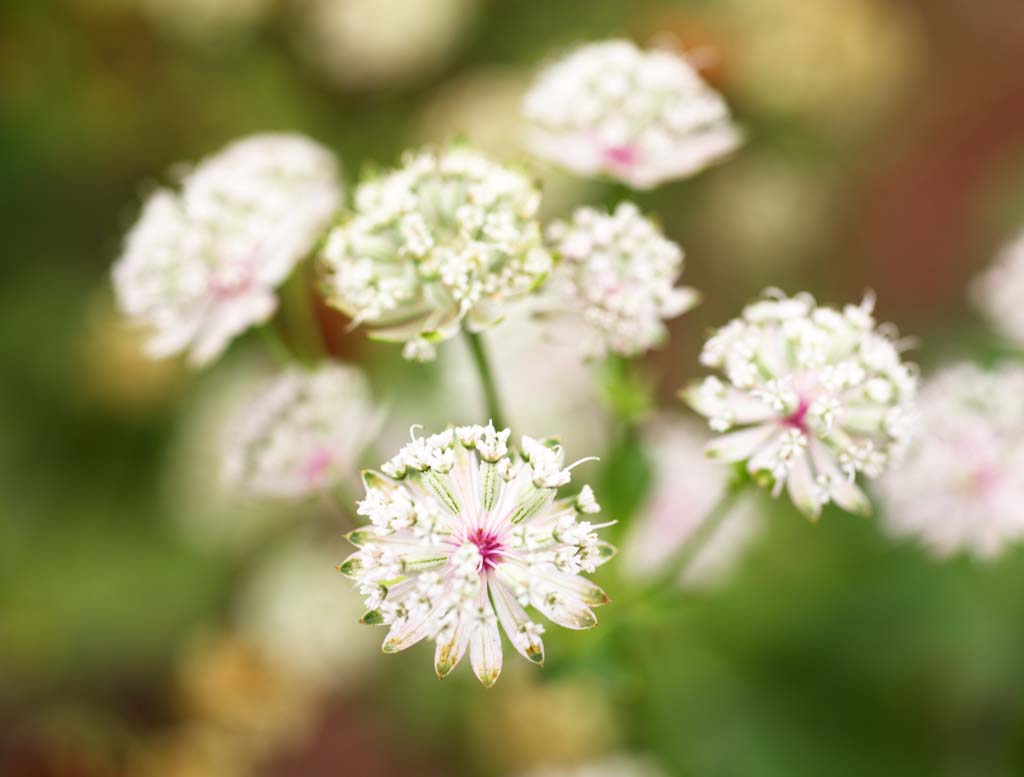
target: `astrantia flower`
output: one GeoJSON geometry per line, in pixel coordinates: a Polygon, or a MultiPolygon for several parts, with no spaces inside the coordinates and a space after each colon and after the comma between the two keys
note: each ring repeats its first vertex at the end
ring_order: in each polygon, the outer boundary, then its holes
{"type": "Polygon", "coordinates": [[[1007,544],[1024,537],[1024,368],[1007,366],[990,373],[968,364],[948,368],[923,386],[918,406],[919,434],[906,460],[879,482],[888,527],[899,536],[916,536],[938,555],[945,556],[962,549],[985,559],[999,554],[1007,544]]]}
{"type": "Polygon", "coordinates": [[[748,471],[763,483],[772,484],[775,495],[786,487],[795,505],[808,516],[817,516],[823,504],[833,501],[848,511],[867,514],[871,505],[854,481],[859,472],[870,478],[880,475],[906,447],[909,434],[907,420],[916,388],[916,369],[902,362],[897,345],[877,327],[872,316],[873,298],[866,298],[860,306],[847,306],[842,312],[817,305],[808,294],[793,297],[773,296],[747,306],[742,315],[716,332],[702,350],[702,364],[722,370],[725,380],[712,376],[685,392],[684,399],[696,410],[709,418],[712,430],[723,434],[707,448],[710,455],[732,462],[745,462],[748,471]]]}
{"type": "Polygon", "coordinates": [[[425,638],[436,641],[435,670],[442,678],[456,666],[468,648],[473,669],[483,685],[492,686],[501,671],[502,657],[499,623],[518,653],[537,664],[543,663],[542,625],[533,620],[525,608],[530,606],[556,624],[582,630],[597,624],[592,608],[609,601],[603,591],[579,574],[593,571],[613,555],[613,548],[599,540],[596,531],[606,525],[578,519],[600,511],[589,486],[574,496],[555,499],[558,489],[568,484],[575,464],[565,467],[560,447],[524,437],[518,456],[507,448],[510,431],[486,426],[459,427],[425,438],[416,438],[381,468],[385,474],[365,473],[366,496],[357,509],[372,522],[347,536],[359,548],[339,569],[358,582],[369,609],[362,621],[390,626],[382,650],[397,653],[425,638]]]}
{"type": "Polygon", "coordinates": [[[138,221],[126,238],[125,250],[114,268],[114,282],[120,308],[135,321],[154,332],[147,349],[154,358],[189,351],[191,362],[202,365],[217,357],[235,336],[270,317],[277,306],[275,289],[288,275],[296,263],[309,253],[339,205],[340,190],[335,161],[328,151],[304,137],[293,135],[259,135],[235,142],[185,175],[180,191],[161,189],[149,198],[138,221]]]}
{"type": "Polygon", "coordinates": [[[555,305],[578,314],[597,333],[597,351],[607,350],[629,356],[637,355],[660,343],[666,336],[665,320],[681,314],[696,304],[699,295],[692,289],[673,286],[683,267],[683,252],[631,203],[623,202],[609,215],[587,207],[578,209],[570,222],[555,222],[548,230],[549,241],[562,259],[548,287],[555,305]]]}
{"type": "Polygon", "coordinates": [[[984,273],[976,283],[973,290],[976,303],[1003,334],[1018,343],[1024,346],[1024,307],[1021,303],[1024,298],[1024,232],[1003,249],[996,258],[993,266],[984,273]]]}
{"type": "Polygon", "coordinates": [[[239,489],[255,495],[294,498],[327,491],[350,477],[357,467],[359,455],[377,431],[379,414],[374,405],[370,387],[363,373],[355,367],[327,363],[312,371],[294,368],[273,379],[251,401],[241,405],[225,439],[224,466],[225,479],[239,489]]]}
{"type": "Polygon", "coordinates": [[[630,41],[612,40],[583,46],[543,71],[524,101],[524,112],[529,123],[528,146],[534,154],[585,177],[607,174],[635,188],[646,189],[667,181],[692,175],[737,147],[741,138],[721,97],[709,87],[687,61],[669,51],[643,51],[630,41]]]}
{"type": "Polygon", "coordinates": [[[438,155],[427,151],[406,155],[403,168],[361,184],[356,192],[356,212],[346,223],[332,231],[324,253],[329,300],[358,323],[373,324],[375,338],[405,343],[404,356],[425,361],[434,357],[436,343],[455,336],[463,319],[476,331],[501,319],[500,303],[529,292],[544,280],[552,261],[543,246],[536,215],[541,195],[531,181],[520,172],[501,166],[469,148],[458,147],[438,155]]]}

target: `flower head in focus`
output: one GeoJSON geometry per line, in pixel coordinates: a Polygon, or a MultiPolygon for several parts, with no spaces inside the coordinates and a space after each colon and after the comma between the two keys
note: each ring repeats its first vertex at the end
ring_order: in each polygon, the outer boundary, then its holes
{"type": "Polygon", "coordinates": [[[1024,232],[1001,250],[994,263],[975,283],[972,291],[976,304],[1005,336],[1024,346],[1024,306],[1020,305],[1024,297],[1024,232]]]}
{"type": "Polygon", "coordinates": [[[334,363],[326,363],[313,370],[293,368],[274,378],[249,402],[241,406],[225,438],[224,479],[241,491],[260,496],[295,498],[328,491],[356,470],[359,456],[377,431],[379,414],[373,403],[371,389],[363,373],[357,368],[334,363]]]}
{"type": "Polygon", "coordinates": [[[309,253],[339,206],[341,192],[335,160],[326,149],[298,135],[255,135],[232,144],[185,175],[179,192],[162,188],[150,196],[137,223],[128,234],[123,252],[112,273],[119,306],[132,320],[153,332],[147,350],[156,358],[187,351],[193,364],[204,365],[219,356],[233,338],[255,324],[265,322],[277,308],[275,290],[299,261],[309,253]]]}
{"type": "Polygon", "coordinates": [[[711,428],[722,435],[709,445],[707,454],[731,462],[745,462],[747,470],[762,483],[772,485],[776,495],[786,488],[796,507],[813,518],[829,500],[854,513],[869,514],[870,502],[855,482],[857,474],[876,478],[904,451],[910,435],[908,422],[917,385],[916,368],[903,362],[897,345],[875,323],[871,296],[859,306],[847,305],[842,312],[817,305],[811,296],[803,294],[790,298],[774,294],[745,308],[742,315],[717,331],[705,345],[700,359],[704,365],[721,370],[725,379],[711,376],[682,394],[693,409],[709,418],[711,428]]]}
{"type": "Polygon", "coordinates": [[[458,427],[426,438],[415,438],[381,468],[384,474],[365,473],[366,496],[357,509],[372,522],[347,536],[358,549],[338,569],[358,582],[369,609],[362,622],[390,626],[382,650],[397,653],[426,638],[436,641],[435,668],[439,678],[448,675],[468,649],[475,674],[486,687],[495,683],[503,665],[499,623],[516,650],[531,662],[543,663],[542,627],[525,609],[530,606],[556,624],[573,629],[587,629],[597,624],[592,608],[609,601],[603,591],[582,576],[611,558],[615,549],[598,539],[596,531],[606,525],[579,519],[601,510],[588,486],[574,496],[556,499],[558,490],[570,482],[573,465],[565,466],[560,447],[523,436],[521,452],[514,455],[507,446],[510,431],[487,426],[458,427]]]}
{"type": "Polygon", "coordinates": [[[577,209],[570,222],[556,222],[548,228],[549,242],[562,259],[547,286],[555,306],[579,314],[596,333],[599,346],[591,350],[614,352],[628,356],[638,355],[663,341],[667,333],[663,320],[680,315],[694,306],[700,297],[693,289],[673,286],[683,267],[683,252],[676,244],[664,237],[660,229],[631,203],[623,202],[609,215],[588,207],[577,209]]]}
{"type": "Polygon", "coordinates": [[[897,536],[916,536],[939,556],[947,556],[962,549],[984,559],[998,555],[1008,543],[1024,539],[1024,378],[1024,368],[1008,366],[989,372],[966,363],[945,369],[923,386],[918,404],[919,434],[904,462],[879,481],[879,489],[888,528],[897,536]]]}
{"type": "Polygon", "coordinates": [[[536,215],[540,199],[539,191],[524,174],[496,163],[470,148],[456,147],[439,154],[426,151],[407,154],[402,168],[361,184],[356,191],[355,215],[331,232],[323,255],[329,301],[359,323],[374,326],[374,338],[405,343],[403,354],[409,359],[430,360],[436,355],[436,344],[456,335],[463,320],[476,331],[501,320],[501,303],[530,292],[545,279],[552,262],[543,245],[536,215]]]}
{"type": "Polygon", "coordinates": [[[628,40],[614,40],[584,45],[542,72],[524,102],[524,112],[530,127],[528,146],[533,154],[588,178],[606,174],[636,189],[648,189],[667,181],[691,176],[735,149],[741,141],[740,133],[731,121],[727,107],[720,95],[708,86],[686,60],[669,51],[644,51],[628,40]]]}

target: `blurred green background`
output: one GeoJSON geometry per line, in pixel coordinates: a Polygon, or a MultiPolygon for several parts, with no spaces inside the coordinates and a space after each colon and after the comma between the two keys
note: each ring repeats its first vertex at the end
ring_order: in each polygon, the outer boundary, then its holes
{"type": "MultiPolygon", "coordinates": [[[[599,760],[608,753],[639,753],[678,775],[908,775],[966,777],[1024,774],[1024,554],[1015,551],[988,567],[959,558],[940,564],[908,544],[894,544],[871,522],[832,512],[812,526],[784,504],[766,503],[769,527],[733,577],[717,590],[686,594],[637,621],[616,610],[615,562],[602,580],[613,599],[595,633],[553,635],[543,673],[506,654],[506,676],[485,692],[464,668],[441,684],[432,675],[427,647],[370,659],[335,687],[301,694],[230,634],[240,583],[266,545],[239,539],[200,541],[185,526],[229,534],[270,508],[226,503],[190,474],[216,415],[206,398],[259,355],[259,343],[240,341],[222,363],[201,374],[143,360],[113,311],[108,272],[142,197],[178,162],[200,158],[245,133],[272,130],[302,131],[339,153],[350,185],[367,164],[393,165],[404,148],[463,134],[507,158],[519,157],[512,133],[518,96],[538,65],[573,44],[622,34],[644,43],[668,36],[695,53],[708,80],[724,93],[750,140],[740,152],[709,172],[637,197],[687,251],[686,283],[702,290],[705,304],[673,324],[672,341],[644,361],[664,406],[678,409],[672,393],[698,370],[696,355],[704,334],[769,284],[837,303],[856,302],[868,286],[878,292],[880,317],[921,338],[916,357],[925,368],[955,357],[990,360],[1004,349],[968,309],[964,285],[1024,221],[1024,10],[1019,0],[420,0],[50,0],[5,0],[0,6],[0,273],[0,775],[506,775],[541,765],[599,760]],[[339,31],[313,14],[331,4],[353,7],[339,31]]],[[[645,482],[636,442],[613,435],[602,469],[587,470],[606,506],[627,524],[645,482]]],[[[396,355],[324,316],[337,355],[366,363],[378,381],[394,381],[396,355]]],[[[612,200],[609,188],[555,180],[548,205],[560,216],[578,202],[612,200]]],[[[429,380],[445,396],[438,371],[413,367],[409,381],[429,380]]]]}

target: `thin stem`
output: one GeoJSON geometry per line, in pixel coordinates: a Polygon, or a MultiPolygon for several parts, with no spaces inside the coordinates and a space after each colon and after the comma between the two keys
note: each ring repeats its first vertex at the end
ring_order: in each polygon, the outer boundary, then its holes
{"type": "Polygon", "coordinates": [[[487,412],[491,421],[497,429],[506,428],[505,417],[502,411],[496,384],[484,344],[480,335],[468,330],[464,330],[465,335],[473,361],[479,376],[484,399],[487,412]]]}
{"type": "Polygon", "coordinates": [[[673,587],[687,568],[710,541],[739,500],[747,491],[750,481],[746,478],[734,478],[727,486],[725,491],[718,501],[697,527],[693,533],[661,566],[664,571],[643,588],[643,596],[653,596],[673,587]]]}
{"type": "Polygon", "coordinates": [[[310,291],[310,264],[306,261],[296,268],[281,290],[282,304],[282,316],[289,339],[294,344],[297,355],[303,356],[308,363],[315,363],[324,357],[327,349],[314,306],[314,298],[310,291]]]}

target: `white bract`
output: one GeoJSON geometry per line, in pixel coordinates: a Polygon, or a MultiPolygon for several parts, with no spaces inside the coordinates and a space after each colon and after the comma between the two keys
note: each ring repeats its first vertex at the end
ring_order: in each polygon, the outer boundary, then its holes
{"type": "Polygon", "coordinates": [[[683,253],[679,246],[664,237],[660,229],[631,203],[623,202],[610,215],[588,207],[576,209],[570,222],[556,222],[548,228],[549,243],[561,259],[547,287],[554,308],[579,315],[594,332],[596,343],[587,349],[601,353],[609,351],[628,356],[638,355],[662,342],[667,334],[664,320],[680,315],[694,306],[700,297],[693,289],[673,286],[683,269],[683,253]]]}
{"type": "Polygon", "coordinates": [[[920,432],[905,461],[879,482],[887,526],[898,536],[915,536],[940,557],[962,550],[984,559],[998,555],[1008,543],[1024,539],[1024,368],[1009,365],[990,372],[965,364],[945,369],[923,387],[918,405],[920,432]]]}
{"type": "Polygon", "coordinates": [[[722,435],[708,446],[708,454],[728,462],[745,462],[748,471],[778,495],[785,487],[797,508],[815,518],[825,503],[832,501],[848,511],[869,514],[871,505],[854,480],[859,473],[871,479],[881,474],[904,451],[910,434],[908,421],[917,384],[916,368],[902,362],[898,346],[875,323],[871,296],[859,306],[847,305],[842,312],[817,305],[807,293],[790,298],[774,294],[745,308],[742,315],[717,331],[707,342],[700,357],[703,365],[721,370],[725,379],[712,376],[684,392],[684,398],[695,410],[709,418],[711,428],[722,435]]]}
{"type": "Polygon", "coordinates": [[[975,301],[978,306],[1004,335],[1019,344],[1024,345],[1024,267],[1024,232],[1001,250],[993,264],[976,282],[973,289],[975,301]]]}
{"type": "Polygon", "coordinates": [[[497,431],[490,425],[459,427],[425,438],[415,438],[381,468],[384,474],[365,472],[366,495],[357,510],[372,523],[347,535],[358,548],[338,569],[358,582],[369,609],[362,622],[390,626],[383,652],[398,652],[426,638],[436,640],[435,667],[438,677],[446,677],[468,650],[475,674],[486,687],[495,683],[503,664],[499,624],[519,653],[532,662],[543,664],[542,626],[525,610],[529,606],[560,626],[584,630],[597,624],[592,608],[609,601],[603,591],[579,574],[593,571],[612,556],[615,549],[598,539],[596,530],[608,525],[578,519],[600,511],[589,486],[573,496],[556,499],[558,490],[569,483],[574,465],[565,466],[560,447],[524,436],[518,455],[508,450],[509,429],[497,431]]]}
{"type": "Polygon", "coordinates": [[[325,492],[350,478],[357,468],[359,456],[378,429],[379,414],[373,402],[371,389],[363,373],[354,367],[327,362],[313,371],[293,368],[273,379],[249,401],[240,406],[225,438],[223,462],[225,480],[238,489],[259,496],[294,498],[325,492]]]}
{"type": "Polygon", "coordinates": [[[147,351],[156,358],[187,351],[193,364],[202,365],[216,358],[236,335],[270,318],[277,306],[275,290],[300,260],[308,254],[338,208],[341,195],[336,163],[329,151],[298,135],[259,135],[237,141],[185,174],[179,192],[160,188],[147,201],[138,221],[127,236],[124,250],[112,273],[119,306],[133,321],[153,332],[147,351]]]}
{"type": "Polygon", "coordinates": [[[731,121],[727,107],[720,95],[708,86],[686,60],[669,51],[644,51],[628,40],[614,40],[584,45],[542,72],[523,103],[529,130],[526,143],[533,154],[582,176],[609,175],[637,189],[648,189],[667,181],[694,174],[738,147],[742,137],[731,121]]]}
{"type": "Polygon", "coordinates": [[[455,336],[463,320],[476,332],[501,319],[501,303],[532,291],[547,276],[552,260],[543,245],[536,216],[541,194],[525,174],[502,166],[466,147],[457,147],[440,154],[425,151],[407,154],[401,169],[362,183],[357,190],[354,216],[332,231],[323,254],[329,300],[358,324],[370,324],[375,339],[405,343],[405,358],[427,360],[435,357],[437,343],[455,336]]]}
{"type": "Polygon", "coordinates": [[[652,485],[649,493],[631,525],[623,546],[624,571],[629,577],[639,580],[658,576],[675,553],[691,542],[694,549],[683,567],[678,570],[678,579],[685,586],[698,588],[714,586],[726,580],[760,531],[761,523],[750,499],[745,498],[728,511],[716,528],[707,533],[701,528],[727,489],[727,471],[717,463],[703,455],[709,434],[694,424],[666,414],[655,417],[642,436],[652,466],[652,485]]]}

